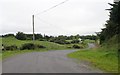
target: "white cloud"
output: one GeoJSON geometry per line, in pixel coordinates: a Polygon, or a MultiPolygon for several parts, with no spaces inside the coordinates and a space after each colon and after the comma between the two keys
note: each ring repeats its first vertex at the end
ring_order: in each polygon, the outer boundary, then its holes
{"type": "MultiPolygon", "coordinates": [[[[103,25],[108,18],[108,12],[104,10],[111,7],[106,3],[112,3],[112,0],[69,0],[69,1],[43,14],[40,15],[36,15],[46,21],[48,23],[44,23],[42,22],[37,18],[35,16],[35,31],[44,34],[44,33],[50,35],[55,35],[64,34],[62,35],[69,34],[94,34],[94,32],[100,31],[103,26],[103,25]]],[[[0,24],[2,28],[2,32],[0,32],[0,34],[4,34],[5,33],[21,31],[30,33],[31,32],[32,34],[32,14],[35,14],[51,7],[65,0],[1,0],[0,3],[0,11],[2,11],[0,14],[0,24]]]]}

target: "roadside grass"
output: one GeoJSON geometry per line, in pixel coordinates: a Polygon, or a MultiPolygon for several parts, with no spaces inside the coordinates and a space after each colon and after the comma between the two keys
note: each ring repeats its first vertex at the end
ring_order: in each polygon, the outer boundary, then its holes
{"type": "Polygon", "coordinates": [[[82,60],[90,62],[92,65],[93,66],[98,68],[106,72],[114,73],[118,73],[118,55],[117,51],[113,50],[108,51],[110,50],[106,50],[106,48],[97,48],[95,49],[82,50],[78,51],[68,54],[68,57],[73,58],[75,58],[79,60],[82,60]]]}
{"type": "Polygon", "coordinates": [[[0,53],[0,60],[2,60],[2,53],[0,53]]]}
{"type": "Polygon", "coordinates": [[[0,36],[0,60],[2,60],[2,38],[0,36]]]}
{"type": "Polygon", "coordinates": [[[3,51],[1,55],[2,58],[1,59],[3,60],[9,57],[14,56],[20,54],[33,52],[41,52],[48,51],[43,49],[41,50],[37,49],[39,50],[20,50],[8,51],[3,51]]]}

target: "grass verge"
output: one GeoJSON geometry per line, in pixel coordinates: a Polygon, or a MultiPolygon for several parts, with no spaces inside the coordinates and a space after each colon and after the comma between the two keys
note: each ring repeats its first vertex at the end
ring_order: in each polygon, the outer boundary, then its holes
{"type": "Polygon", "coordinates": [[[21,54],[31,52],[40,52],[49,51],[47,50],[17,50],[13,51],[6,51],[2,52],[1,56],[2,60],[3,60],[9,57],[14,56],[18,54],[21,54]]]}
{"type": "MultiPolygon", "coordinates": [[[[34,50],[20,50],[8,51],[4,51],[1,53],[0,54],[0,60],[3,60],[10,57],[20,54],[32,52],[39,52],[50,51],[52,50],[42,49],[37,49],[39,50],[36,49],[34,50]]],[[[65,49],[68,50],[73,50],[71,49],[65,49]]],[[[63,50],[62,48],[61,50],[63,50]]]]}
{"type": "Polygon", "coordinates": [[[106,72],[114,73],[118,73],[118,54],[116,50],[116,53],[113,49],[113,51],[109,50],[111,51],[105,50],[105,48],[100,48],[98,49],[91,49],[78,51],[68,54],[68,57],[73,58],[75,58],[79,60],[84,60],[89,62],[94,66],[106,72]]]}

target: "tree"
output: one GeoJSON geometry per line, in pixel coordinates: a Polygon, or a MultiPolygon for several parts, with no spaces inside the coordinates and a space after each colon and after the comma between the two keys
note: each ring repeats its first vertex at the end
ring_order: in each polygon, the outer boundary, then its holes
{"type": "Polygon", "coordinates": [[[112,6],[112,8],[110,9],[106,9],[110,11],[110,17],[108,21],[107,20],[105,25],[106,27],[103,29],[102,30],[99,36],[100,36],[100,41],[103,42],[108,40],[114,36],[116,35],[120,35],[120,30],[119,32],[120,28],[120,1],[118,2],[113,3],[115,4],[110,4],[110,3],[108,4],[112,6]]]}
{"type": "Polygon", "coordinates": [[[14,34],[5,34],[7,35],[3,35],[2,37],[14,37],[14,34]]]}
{"type": "Polygon", "coordinates": [[[43,36],[40,34],[35,34],[35,39],[43,39],[43,36]]]}
{"type": "Polygon", "coordinates": [[[26,40],[27,39],[26,34],[23,33],[23,32],[19,32],[16,34],[16,38],[19,40],[26,40]]]}

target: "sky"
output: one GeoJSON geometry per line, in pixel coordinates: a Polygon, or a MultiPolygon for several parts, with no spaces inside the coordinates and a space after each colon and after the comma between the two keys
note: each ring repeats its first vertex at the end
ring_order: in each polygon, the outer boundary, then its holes
{"type": "Polygon", "coordinates": [[[104,9],[110,9],[110,5],[107,4],[109,3],[113,3],[113,0],[68,0],[64,3],[54,8],[47,11],[48,12],[40,13],[47,9],[51,8],[51,7],[56,5],[66,0],[0,0],[0,34],[15,33],[16,33],[19,31],[26,33],[32,33],[32,16],[34,13],[35,17],[35,33],[38,33],[50,35],[74,35],[78,34],[83,35],[91,35],[96,33],[94,32],[100,32],[102,27],[103,29],[104,27],[104,25],[109,18],[109,12],[104,9]]]}

